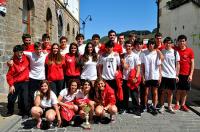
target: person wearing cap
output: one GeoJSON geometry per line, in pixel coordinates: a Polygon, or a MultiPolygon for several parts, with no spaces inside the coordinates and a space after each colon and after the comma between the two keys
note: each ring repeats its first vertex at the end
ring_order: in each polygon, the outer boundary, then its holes
{"type": "Polygon", "coordinates": [[[144,98],[145,108],[146,110],[148,102],[148,97],[150,89],[151,89],[152,93],[152,101],[153,105],[148,108],[150,109],[148,109],[153,115],[157,115],[158,113],[157,109],[156,108],[158,101],[158,88],[160,84],[161,80],[161,61],[159,55],[159,54],[156,49],[156,43],[154,38],[151,38],[148,42],[147,47],[148,49],[142,53],[141,60],[142,67],[143,73],[142,72],[143,78],[143,82],[145,85],[145,94],[144,98]]]}
{"type": "Polygon", "coordinates": [[[7,110],[7,115],[12,115],[14,112],[14,105],[17,98],[18,98],[18,106],[20,113],[23,113],[22,118],[28,118],[28,104],[29,106],[28,97],[29,73],[29,63],[28,59],[23,53],[23,46],[21,45],[16,45],[13,49],[14,54],[13,59],[13,65],[8,67],[10,68],[9,69],[6,76],[7,82],[9,85],[8,103],[7,106],[8,112],[7,110]]]}
{"type": "Polygon", "coordinates": [[[165,49],[164,49],[161,51],[164,57],[164,59],[162,63],[162,79],[160,87],[162,89],[161,98],[161,104],[160,113],[164,113],[165,110],[164,103],[165,94],[167,94],[168,109],[166,110],[170,113],[175,114],[174,109],[173,111],[172,106],[173,92],[176,88],[176,81],[177,83],[179,79],[177,75],[179,74],[179,70],[180,66],[179,64],[180,58],[179,53],[172,48],[173,46],[173,41],[171,37],[166,37],[164,40],[165,49]]]}

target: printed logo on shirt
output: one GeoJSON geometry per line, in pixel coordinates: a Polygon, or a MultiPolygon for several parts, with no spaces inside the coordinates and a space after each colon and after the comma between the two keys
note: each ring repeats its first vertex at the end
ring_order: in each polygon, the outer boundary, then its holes
{"type": "Polygon", "coordinates": [[[114,60],[114,58],[106,58],[106,62],[113,62],[114,60]]]}

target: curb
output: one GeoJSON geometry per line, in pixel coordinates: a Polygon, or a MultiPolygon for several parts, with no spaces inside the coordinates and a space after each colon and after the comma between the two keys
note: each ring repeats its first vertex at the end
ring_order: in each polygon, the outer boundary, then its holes
{"type": "Polygon", "coordinates": [[[8,132],[21,120],[21,116],[16,115],[12,115],[14,116],[9,118],[10,119],[5,119],[5,121],[1,123],[1,124],[0,128],[1,132],[8,132]]]}
{"type": "Polygon", "coordinates": [[[192,107],[187,103],[186,106],[193,112],[197,115],[200,116],[200,112],[194,108],[192,107]]]}

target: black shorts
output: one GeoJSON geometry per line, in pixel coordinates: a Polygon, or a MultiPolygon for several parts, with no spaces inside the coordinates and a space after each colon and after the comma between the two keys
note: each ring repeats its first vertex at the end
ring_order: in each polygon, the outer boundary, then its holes
{"type": "Polygon", "coordinates": [[[161,89],[174,90],[176,89],[176,79],[174,78],[170,78],[162,77],[162,79],[160,87],[161,89]]]}
{"type": "Polygon", "coordinates": [[[191,82],[188,82],[188,79],[189,75],[179,75],[179,80],[177,88],[177,90],[185,90],[187,91],[191,90],[191,82]]]}
{"type": "Polygon", "coordinates": [[[52,107],[46,107],[48,108],[43,108],[43,112],[42,117],[45,117],[46,112],[51,109],[54,110],[54,108],[52,107]]]}
{"type": "Polygon", "coordinates": [[[154,87],[158,88],[159,86],[158,80],[148,80],[146,81],[145,82],[145,87],[154,87]]]}

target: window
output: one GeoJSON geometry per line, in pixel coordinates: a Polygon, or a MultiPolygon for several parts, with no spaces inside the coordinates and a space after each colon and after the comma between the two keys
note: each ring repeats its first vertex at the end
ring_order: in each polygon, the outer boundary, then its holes
{"type": "Polygon", "coordinates": [[[73,27],[73,31],[72,34],[75,35],[75,29],[73,27]]]}
{"type": "Polygon", "coordinates": [[[69,36],[70,32],[70,27],[68,22],[67,27],[67,33],[69,36]]]}
{"type": "Polygon", "coordinates": [[[31,31],[31,27],[30,29],[31,21],[31,12],[34,8],[34,5],[33,0],[23,0],[23,4],[22,19],[22,32],[25,33],[29,33],[30,35],[31,31]]]}

